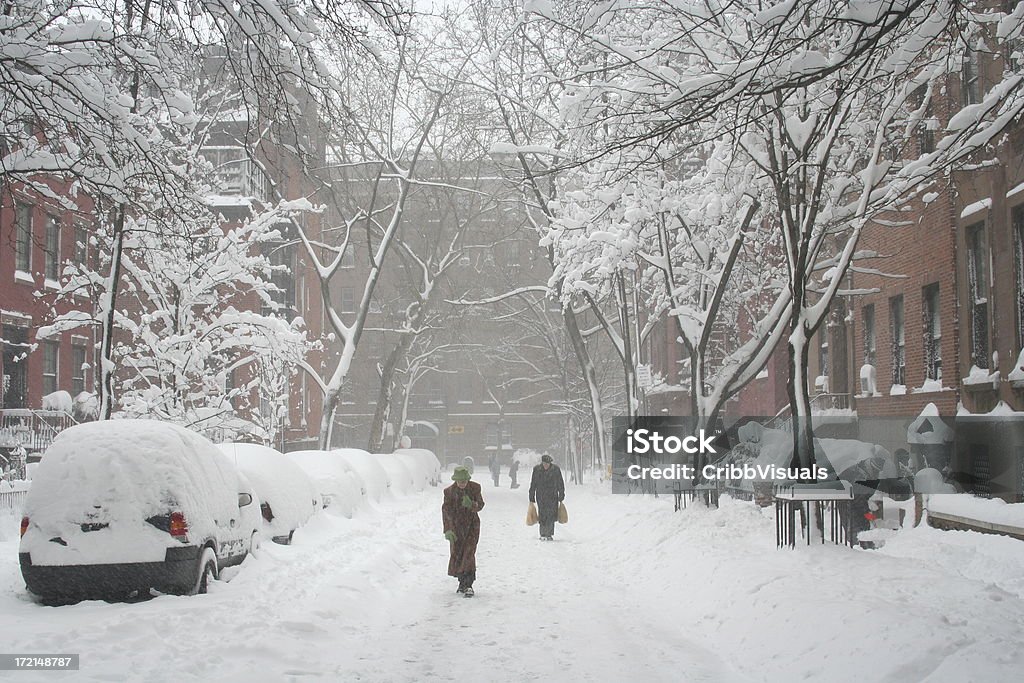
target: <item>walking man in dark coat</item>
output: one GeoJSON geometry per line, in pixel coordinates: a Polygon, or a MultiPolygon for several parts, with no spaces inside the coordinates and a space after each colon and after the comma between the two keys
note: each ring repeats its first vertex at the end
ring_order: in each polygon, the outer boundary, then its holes
{"type": "Polygon", "coordinates": [[[558,506],[564,499],[564,482],[560,469],[554,464],[550,455],[544,454],[540,465],[534,466],[529,493],[530,503],[536,503],[538,511],[540,538],[548,541],[553,540],[554,525],[558,515],[558,506]]]}
{"type": "Polygon", "coordinates": [[[499,486],[500,472],[500,464],[496,454],[491,454],[489,461],[489,468],[495,487],[499,486]]]}
{"type": "Polygon", "coordinates": [[[447,575],[455,577],[459,580],[458,592],[469,598],[474,594],[473,585],[476,575],[475,551],[479,540],[480,522],[478,513],[484,506],[480,484],[470,481],[471,476],[468,468],[460,466],[455,468],[451,479],[455,482],[444,490],[442,512],[444,535],[450,544],[450,557],[447,575]]]}

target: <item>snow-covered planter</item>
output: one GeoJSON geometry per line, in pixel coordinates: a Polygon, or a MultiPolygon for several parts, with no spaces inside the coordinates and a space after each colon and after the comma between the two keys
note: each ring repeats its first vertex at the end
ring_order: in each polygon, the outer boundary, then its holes
{"type": "Polygon", "coordinates": [[[860,379],[861,393],[861,397],[876,396],[881,396],[877,389],[877,371],[874,365],[868,364],[864,364],[860,369],[859,375],[860,379]]]}
{"type": "Polygon", "coordinates": [[[1012,388],[1016,390],[1020,390],[1024,391],[1024,348],[1017,358],[1014,366],[1007,375],[1007,379],[1011,384],[1012,388]]]}
{"type": "Polygon", "coordinates": [[[963,378],[962,383],[965,390],[970,392],[985,391],[995,391],[999,389],[1000,377],[998,370],[992,371],[972,365],[968,375],[963,378]]]}
{"type": "Polygon", "coordinates": [[[241,443],[237,444],[219,444],[218,447],[249,481],[253,486],[259,498],[264,537],[279,543],[289,543],[293,532],[307,522],[322,506],[321,496],[312,480],[297,464],[276,450],[262,445],[241,443]]]}
{"type": "Polygon", "coordinates": [[[921,387],[913,389],[912,393],[925,393],[940,392],[946,390],[941,381],[939,380],[928,379],[924,381],[921,387]]]}

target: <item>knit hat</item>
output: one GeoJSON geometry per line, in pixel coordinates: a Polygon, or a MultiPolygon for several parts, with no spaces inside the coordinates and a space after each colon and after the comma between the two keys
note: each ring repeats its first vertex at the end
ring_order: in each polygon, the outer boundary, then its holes
{"type": "Polygon", "coordinates": [[[457,466],[454,470],[451,479],[454,481],[469,481],[471,477],[469,470],[463,466],[457,466]]]}
{"type": "Polygon", "coordinates": [[[553,459],[550,455],[546,454],[544,454],[541,459],[542,462],[551,463],[553,463],[553,459]]]}

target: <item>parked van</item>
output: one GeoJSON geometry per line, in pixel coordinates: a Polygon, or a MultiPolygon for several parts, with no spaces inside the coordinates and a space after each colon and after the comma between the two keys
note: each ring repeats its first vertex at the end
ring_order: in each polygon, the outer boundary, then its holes
{"type": "Polygon", "coordinates": [[[224,567],[242,562],[259,538],[259,504],[247,482],[243,482],[230,462],[206,438],[178,426],[150,420],[113,420],[77,425],[60,433],[42,457],[26,501],[21,525],[20,566],[29,591],[42,598],[56,600],[124,597],[151,589],[178,594],[202,593],[224,567]]]}

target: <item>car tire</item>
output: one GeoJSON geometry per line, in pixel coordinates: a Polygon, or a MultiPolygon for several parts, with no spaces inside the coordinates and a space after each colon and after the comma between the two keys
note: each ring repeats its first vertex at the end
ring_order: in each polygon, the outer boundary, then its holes
{"type": "Polygon", "coordinates": [[[190,595],[207,594],[210,581],[216,580],[218,575],[217,566],[216,555],[213,549],[209,547],[205,547],[200,556],[196,580],[190,595]]]}

